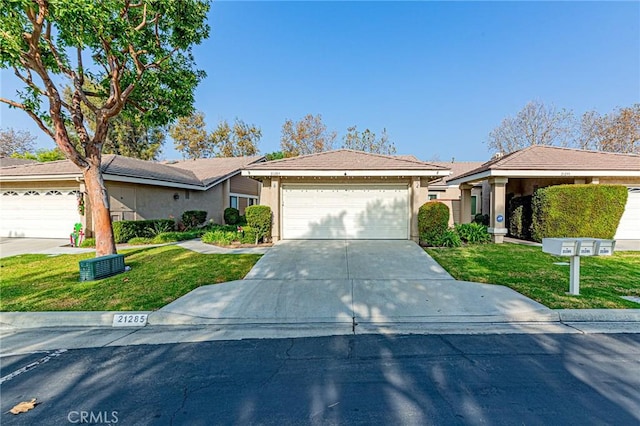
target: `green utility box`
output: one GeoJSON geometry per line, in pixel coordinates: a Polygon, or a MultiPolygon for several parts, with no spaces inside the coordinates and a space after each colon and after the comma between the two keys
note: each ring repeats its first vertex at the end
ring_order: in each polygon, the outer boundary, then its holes
{"type": "Polygon", "coordinates": [[[80,272],[80,281],[91,281],[104,278],[113,275],[124,272],[125,268],[124,261],[124,256],[120,254],[115,254],[111,255],[108,255],[85,260],[79,262],[80,272]]]}

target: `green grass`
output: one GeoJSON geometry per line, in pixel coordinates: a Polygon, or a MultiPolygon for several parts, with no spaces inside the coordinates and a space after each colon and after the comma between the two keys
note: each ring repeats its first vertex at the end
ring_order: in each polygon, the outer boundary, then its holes
{"type": "Polygon", "coordinates": [[[425,250],[455,278],[459,280],[503,285],[511,288],[553,309],[622,308],[640,308],[640,305],[620,298],[620,296],[640,296],[640,252],[617,252],[611,257],[582,257],[581,262],[580,296],[566,295],[569,290],[569,266],[554,265],[554,262],[569,262],[569,258],[552,256],[542,252],[541,247],[535,247],[505,243],[469,246],[457,248],[447,248],[427,249],[425,250]]]}
{"type": "Polygon", "coordinates": [[[94,253],[52,256],[31,254],[0,259],[0,311],[52,311],[155,310],[200,286],[242,279],[259,259],[260,255],[247,254],[241,255],[201,254],[171,245],[167,246],[122,250],[126,265],[131,267],[130,271],[97,281],[79,282],[79,261],[93,257],[94,253]]]}

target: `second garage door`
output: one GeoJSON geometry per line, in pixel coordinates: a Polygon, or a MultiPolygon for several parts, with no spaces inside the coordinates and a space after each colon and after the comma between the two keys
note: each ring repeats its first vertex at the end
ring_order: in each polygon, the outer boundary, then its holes
{"type": "Polygon", "coordinates": [[[623,239],[640,240],[640,188],[629,188],[628,200],[623,214],[620,221],[615,237],[615,239],[623,239]]]}
{"type": "Polygon", "coordinates": [[[409,239],[409,193],[407,185],[284,185],[282,191],[282,235],[283,239],[409,239]]]}

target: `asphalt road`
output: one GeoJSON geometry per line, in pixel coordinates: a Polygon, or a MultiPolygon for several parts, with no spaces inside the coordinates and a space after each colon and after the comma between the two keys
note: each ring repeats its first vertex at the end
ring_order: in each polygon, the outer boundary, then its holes
{"type": "Polygon", "coordinates": [[[1,361],[3,378],[0,423],[30,425],[109,424],[128,425],[297,424],[507,425],[640,425],[640,334],[575,335],[563,334],[501,335],[389,336],[368,335],[315,338],[230,341],[81,349],[5,356],[1,361]],[[17,403],[33,398],[41,402],[33,410],[16,416],[6,412],[17,403]]]}

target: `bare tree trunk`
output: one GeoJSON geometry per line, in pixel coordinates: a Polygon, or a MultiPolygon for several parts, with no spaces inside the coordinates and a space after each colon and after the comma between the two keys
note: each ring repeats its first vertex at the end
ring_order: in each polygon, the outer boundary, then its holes
{"type": "Polygon", "coordinates": [[[96,257],[117,253],[116,249],[111,220],[109,205],[109,200],[103,178],[98,166],[90,162],[89,167],[83,170],[83,175],[91,208],[91,211],[96,243],[96,257]]]}

